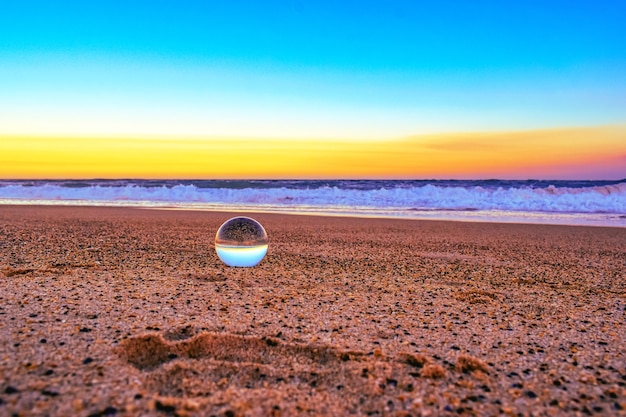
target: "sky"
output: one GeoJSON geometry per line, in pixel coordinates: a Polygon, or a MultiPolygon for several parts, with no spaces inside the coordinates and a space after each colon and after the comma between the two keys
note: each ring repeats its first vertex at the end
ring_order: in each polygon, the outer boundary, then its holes
{"type": "Polygon", "coordinates": [[[25,1],[0,1],[0,178],[485,178],[626,179],[626,3],[615,1],[340,1],[226,1],[25,1]]]}

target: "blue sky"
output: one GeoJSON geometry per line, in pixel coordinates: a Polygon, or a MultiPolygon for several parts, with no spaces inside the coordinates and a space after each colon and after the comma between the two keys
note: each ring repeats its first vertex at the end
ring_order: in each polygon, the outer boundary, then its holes
{"type": "Polygon", "coordinates": [[[513,130],[626,123],[626,3],[613,1],[481,2],[376,2],[358,1],[333,2],[75,1],[24,1],[4,2],[0,7],[0,129],[0,133],[153,134],[175,134],[277,137],[346,137],[356,139],[399,137],[424,133],[513,130]]]}

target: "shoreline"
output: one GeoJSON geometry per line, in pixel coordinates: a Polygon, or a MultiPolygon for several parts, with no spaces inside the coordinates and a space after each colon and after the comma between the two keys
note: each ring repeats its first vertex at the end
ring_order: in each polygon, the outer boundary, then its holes
{"type": "Polygon", "coordinates": [[[213,238],[220,224],[237,213],[94,207],[0,206],[0,352],[0,414],[65,415],[186,415],[190,416],[333,415],[499,415],[626,414],[626,278],[623,274],[626,230],[615,228],[311,216],[260,213],[252,215],[265,227],[270,240],[267,256],[256,268],[230,268],[218,261],[213,238]]]}
{"type": "Polygon", "coordinates": [[[30,202],[19,203],[10,201],[6,202],[0,199],[0,207],[82,207],[105,208],[129,208],[153,210],[191,211],[202,212],[252,214],[258,213],[265,214],[329,217],[359,218],[364,219],[387,219],[429,221],[441,221],[505,224],[552,225],[595,227],[626,228],[626,215],[606,213],[563,213],[541,212],[515,212],[472,210],[421,210],[369,211],[305,210],[276,209],[255,207],[219,206],[214,207],[186,205],[158,204],[147,204],[132,202],[125,204],[118,202],[110,204],[95,204],[89,201],[84,204],[74,201],[49,201],[45,203],[37,204],[30,202]]]}

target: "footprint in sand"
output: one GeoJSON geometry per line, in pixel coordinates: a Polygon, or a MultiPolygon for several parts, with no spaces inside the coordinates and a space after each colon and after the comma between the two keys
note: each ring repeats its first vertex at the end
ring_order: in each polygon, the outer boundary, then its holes
{"type": "Polygon", "coordinates": [[[149,384],[162,395],[204,395],[226,387],[253,388],[285,384],[305,385],[312,388],[331,384],[336,388],[344,378],[337,374],[338,368],[355,368],[357,362],[363,362],[367,355],[360,352],[341,352],[329,347],[292,344],[273,338],[204,332],[198,334],[186,327],[178,331],[168,332],[163,335],[156,333],[125,340],[118,349],[120,356],[137,368],[149,374],[149,384]]]}
{"type": "MultiPolygon", "coordinates": [[[[173,398],[203,398],[211,402],[232,402],[233,395],[238,398],[270,398],[272,393],[284,398],[300,399],[323,396],[325,403],[350,410],[379,407],[384,398],[395,398],[404,392],[412,392],[419,383],[446,377],[446,370],[430,358],[418,354],[404,353],[391,358],[378,351],[369,353],[339,350],[333,347],[291,343],[269,337],[245,336],[227,333],[199,332],[189,326],[160,333],[153,333],[124,340],[117,349],[120,357],[144,373],[145,386],[157,396],[173,398]]],[[[463,372],[475,365],[466,363],[463,372]]]]}

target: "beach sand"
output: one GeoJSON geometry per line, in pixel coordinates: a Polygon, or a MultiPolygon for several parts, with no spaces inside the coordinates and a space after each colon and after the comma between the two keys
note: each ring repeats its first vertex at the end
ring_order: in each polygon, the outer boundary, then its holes
{"type": "Polygon", "coordinates": [[[226,268],[215,255],[214,236],[221,223],[236,214],[223,213],[105,208],[35,207],[0,206],[0,415],[102,416],[107,415],[274,415],[372,415],[377,416],[466,415],[626,415],[626,229],[252,214],[268,231],[270,246],[266,258],[255,268],[226,268]]]}

